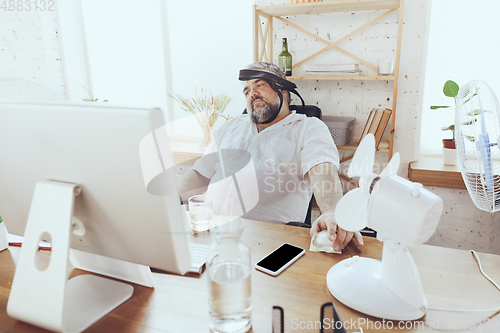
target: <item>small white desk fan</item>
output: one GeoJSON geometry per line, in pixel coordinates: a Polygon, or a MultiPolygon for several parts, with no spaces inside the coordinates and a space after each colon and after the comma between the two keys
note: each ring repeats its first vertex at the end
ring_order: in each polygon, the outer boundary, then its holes
{"type": "Polygon", "coordinates": [[[377,231],[377,240],[384,242],[382,262],[374,259],[355,256],[344,260],[333,266],[327,274],[327,286],[332,295],[341,302],[350,307],[363,313],[377,317],[394,320],[414,320],[425,316],[424,309],[427,305],[416,264],[407,248],[427,241],[434,233],[443,209],[443,202],[440,197],[424,189],[421,184],[415,183],[396,175],[400,162],[399,153],[395,154],[385,169],[378,176],[372,172],[375,153],[375,142],[373,134],[368,134],[359,145],[348,170],[348,177],[359,177],[359,187],[347,193],[336,206],[335,217],[339,227],[352,232],[360,230],[367,226],[377,231]]]}

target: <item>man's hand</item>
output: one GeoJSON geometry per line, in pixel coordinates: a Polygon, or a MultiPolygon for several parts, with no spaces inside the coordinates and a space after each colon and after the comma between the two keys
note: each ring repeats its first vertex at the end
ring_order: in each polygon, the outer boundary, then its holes
{"type": "Polygon", "coordinates": [[[322,214],[312,225],[310,233],[312,236],[324,230],[328,230],[328,238],[334,242],[333,249],[337,251],[344,249],[353,237],[358,247],[365,245],[359,232],[354,233],[346,231],[338,227],[336,223],[334,213],[336,205],[342,197],[342,189],[338,175],[337,168],[331,163],[320,163],[312,168],[308,173],[313,187],[315,199],[322,214]]]}
{"type": "Polygon", "coordinates": [[[323,214],[316,219],[312,225],[310,232],[311,237],[320,232],[324,230],[328,230],[328,238],[335,243],[333,243],[333,248],[335,251],[339,251],[345,248],[353,238],[357,246],[360,247],[364,245],[361,233],[356,231],[355,233],[346,231],[338,226],[335,221],[334,212],[328,211],[323,214]]]}

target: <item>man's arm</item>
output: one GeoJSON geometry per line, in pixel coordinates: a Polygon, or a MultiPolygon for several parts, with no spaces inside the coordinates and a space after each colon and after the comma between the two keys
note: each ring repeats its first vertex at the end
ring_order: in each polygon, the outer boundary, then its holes
{"type": "Polygon", "coordinates": [[[208,185],[210,181],[209,179],[203,176],[196,171],[191,169],[181,176],[181,177],[177,182],[177,184],[182,201],[186,201],[192,196],[204,193],[207,189],[208,185]]]}
{"type": "Polygon", "coordinates": [[[328,230],[328,238],[334,242],[333,247],[335,251],[341,250],[354,238],[358,246],[364,246],[361,234],[358,232],[354,233],[345,231],[337,226],[335,219],[335,208],[339,200],[342,198],[343,194],[337,168],[333,163],[319,163],[313,167],[308,171],[308,175],[311,181],[315,198],[321,213],[321,215],[313,223],[310,232],[311,236],[318,233],[323,230],[328,230]]]}

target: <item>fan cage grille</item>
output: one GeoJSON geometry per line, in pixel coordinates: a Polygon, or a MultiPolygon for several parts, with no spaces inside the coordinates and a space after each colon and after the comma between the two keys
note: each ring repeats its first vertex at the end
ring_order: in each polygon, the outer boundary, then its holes
{"type": "Polygon", "coordinates": [[[500,133],[499,104],[497,98],[487,83],[480,81],[471,81],[460,89],[456,102],[455,133],[455,138],[459,160],[459,164],[465,185],[474,203],[479,209],[491,212],[500,211],[500,199],[498,195],[500,191],[500,151],[497,145],[490,146],[483,143],[487,142],[497,144],[500,133]],[[481,154],[478,144],[482,144],[489,152],[489,156],[481,154]],[[484,119],[480,114],[483,109],[484,119]]]}

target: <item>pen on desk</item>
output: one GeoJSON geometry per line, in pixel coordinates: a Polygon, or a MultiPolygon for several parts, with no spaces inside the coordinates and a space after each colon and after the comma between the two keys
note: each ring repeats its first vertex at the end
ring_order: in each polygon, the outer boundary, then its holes
{"type": "Polygon", "coordinates": [[[273,306],[272,319],[272,333],[283,333],[284,331],[284,314],[283,309],[279,306],[273,306]]]}
{"type": "Polygon", "coordinates": [[[345,329],[342,321],[333,303],[328,303],[322,304],[320,316],[321,320],[321,324],[320,333],[348,333],[345,329]]]}

